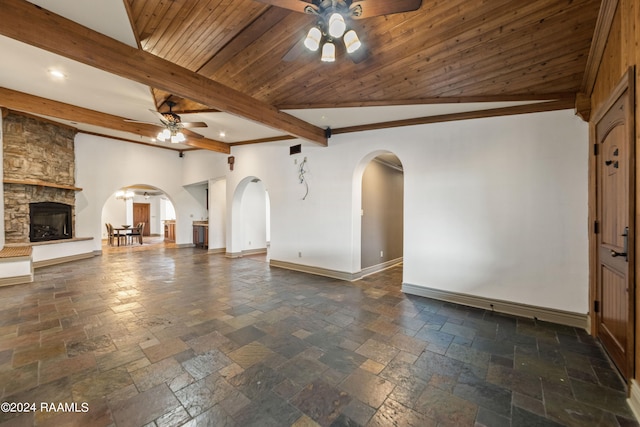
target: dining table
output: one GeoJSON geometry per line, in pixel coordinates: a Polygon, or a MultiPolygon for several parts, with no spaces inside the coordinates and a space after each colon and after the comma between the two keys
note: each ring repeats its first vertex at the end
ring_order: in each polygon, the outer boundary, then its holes
{"type": "Polygon", "coordinates": [[[113,230],[115,234],[115,236],[117,240],[117,246],[120,246],[120,237],[125,237],[125,244],[127,244],[128,238],[128,232],[131,232],[131,225],[123,225],[120,227],[114,227],[113,230]]]}

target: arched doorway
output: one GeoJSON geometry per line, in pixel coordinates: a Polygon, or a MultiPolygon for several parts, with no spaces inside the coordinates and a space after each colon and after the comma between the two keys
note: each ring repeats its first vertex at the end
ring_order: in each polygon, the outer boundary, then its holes
{"type": "Polygon", "coordinates": [[[270,199],[264,183],[258,177],[247,177],[239,183],[234,194],[231,209],[230,237],[226,240],[231,243],[227,250],[227,256],[234,257],[267,252],[270,235],[270,199]]]}
{"type": "MultiPolygon", "coordinates": [[[[138,184],[120,188],[109,196],[102,207],[101,220],[102,224],[110,223],[117,227],[128,225],[132,226],[137,223],[144,222],[143,236],[155,238],[154,243],[162,242],[164,238],[165,222],[175,221],[176,215],[174,204],[162,190],[150,185],[138,184]]],[[[103,241],[107,239],[107,229],[103,227],[102,233],[103,241]]]]}
{"type": "Polygon", "coordinates": [[[396,155],[389,152],[376,152],[366,157],[361,163],[362,173],[360,180],[360,234],[360,242],[353,242],[359,246],[360,252],[360,272],[364,275],[387,268],[401,262],[403,258],[404,210],[404,173],[402,164],[396,155]]]}

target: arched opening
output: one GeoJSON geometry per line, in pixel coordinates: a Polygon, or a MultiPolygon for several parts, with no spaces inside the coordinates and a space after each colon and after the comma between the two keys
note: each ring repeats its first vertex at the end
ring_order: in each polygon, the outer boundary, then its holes
{"type": "MultiPolygon", "coordinates": [[[[170,223],[175,224],[176,215],[175,206],[165,192],[153,186],[142,184],[137,184],[121,188],[114,192],[105,202],[102,209],[101,218],[101,224],[111,224],[116,227],[131,227],[139,223],[145,223],[142,233],[143,237],[142,241],[155,244],[165,243],[166,225],[170,223]]],[[[103,247],[109,244],[107,228],[103,227],[102,231],[103,247]]]]}
{"type": "Polygon", "coordinates": [[[234,257],[262,253],[267,253],[270,237],[270,201],[268,193],[263,182],[258,177],[247,177],[238,184],[233,199],[231,217],[231,238],[226,240],[232,244],[227,249],[227,256],[234,257]]]}
{"type": "Polygon", "coordinates": [[[361,164],[361,173],[359,185],[360,192],[359,229],[359,242],[354,242],[360,248],[360,270],[363,275],[384,269],[401,262],[403,258],[404,228],[404,173],[402,163],[395,154],[388,152],[376,152],[366,157],[361,164]]]}

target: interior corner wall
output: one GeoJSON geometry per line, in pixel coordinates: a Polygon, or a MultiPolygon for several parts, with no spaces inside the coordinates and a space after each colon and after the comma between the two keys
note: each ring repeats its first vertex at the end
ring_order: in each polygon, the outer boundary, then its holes
{"type": "Polygon", "coordinates": [[[249,175],[263,179],[271,201],[271,259],[354,274],[360,262],[360,233],[354,228],[359,224],[360,208],[353,205],[360,182],[354,181],[354,171],[368,154],[378,150],[387,150],[397,155],[404,167],[404,282],[412,285],[580,313],[588,312],[587,193],[588,126],[569,110],[462,121],[339,135],[331,138],[327,148],[305,143],[300,154],[290,157],[288,147],[296,142],[232,147],[236,158],[235,171],[227,173],[227,201],[231,198],[237,185],[249,175]],[[305,177],[310,193],[304,200],[305,188],[299,178],[299,164],[307,157],[305,177]]]}

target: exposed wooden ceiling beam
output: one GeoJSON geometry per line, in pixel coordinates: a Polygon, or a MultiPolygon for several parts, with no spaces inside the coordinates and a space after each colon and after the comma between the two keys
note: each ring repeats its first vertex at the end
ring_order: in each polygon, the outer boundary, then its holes
{"type": "Polygon", "coordinates": [[[0,15],[0,34],[19,41],[132,80],[171,93],[284,132],[291,135],[323,145],[328,145],[324,130],[283,112],[274,107],[224,85],[144,51],[136,49],[23,0],[3,0],[0,15]]]}
{"type": "MultiPolygon", "coordinates": [[[[73,121],[136,134],[153,138],[157,135],[159,127],[150,124],[126,122],[124,118],[71,105],[0,87],[0,105],[9,109],[47,116],[65,120],[73,121]]],[[[226,143],[205,138],[201,139],[188,138],[184,144],[198,148],[202,148],[226,154],[230,154],[230,147],[226,143]]]]}
{"type": "Polygon", "coordinates": [[[294,137],[287,135],[283,135],[285,136],[280,136],[263,138],[251,140],[239,141],[229,143],[230,146],[248,145],[253,144],[280,141],[295,139],[294,137]]]}
{"type": "Polygon", "coordinates": [[[296,104],[280,104],[277,107],[283,110],[333,108],[356,107],[397,106],[435,104],[483,103],[492,102],[509,102],[532,101],[572,100],[576,97],[574,93],[550,93],[546,94],[536,94],[502,95],[470,96],[440,97],[371,101],[353,101],[343,100],[338,103],[296,104]]]}
{"type": "Polygon", "coordinates": [[[558,100],[517,106],[465,112],[424,117],[371,124],[332,129],[332,134],[339,134],[391,128],[397,127],[428,124],[444,122],[513,115],[566,109],[570,109],[574,107],[574,99],[568,99],[566,100],[558,100]]]}

